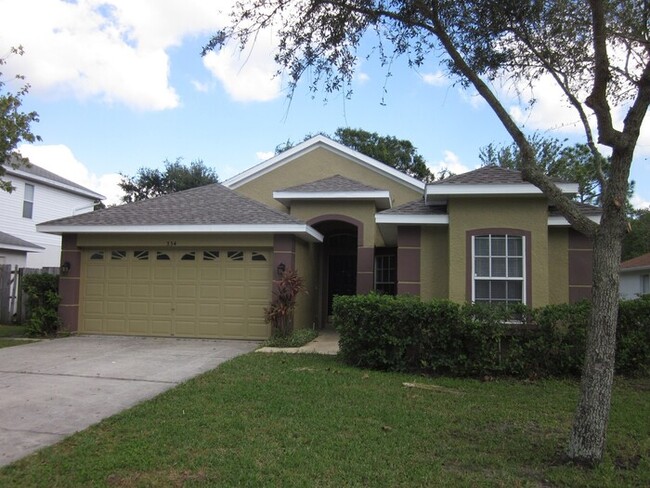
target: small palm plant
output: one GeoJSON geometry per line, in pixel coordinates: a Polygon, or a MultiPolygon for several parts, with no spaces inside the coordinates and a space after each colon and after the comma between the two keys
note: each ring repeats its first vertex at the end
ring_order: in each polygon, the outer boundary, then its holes
{"type": "Polygon", "coordinates": [[[295,308],[298,295],[302,292],[307,293],[303,278],[294,270],[283,271],[278,280],[274,280],[274,298],[269,307],[265,308],[265,322],[271,324],[273,337],[288,337],[293,331],[293,315],[295,308]]]}

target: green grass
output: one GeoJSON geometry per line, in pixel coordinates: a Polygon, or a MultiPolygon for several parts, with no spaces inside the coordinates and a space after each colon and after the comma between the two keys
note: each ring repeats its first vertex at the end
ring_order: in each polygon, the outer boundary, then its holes
{"type": "Polygon", "coordinates": [[[63,442],[0,470],[0,486],[68,487],[73,486],[333,486],[395,487],[400,486],[521,486],[540,487],[563,486],[649,486],[650,480],[650,380],[616,380],[606,459],[598,469],[590,470],[561,463],[558,455],[567,440],[578,390],[576,382],[551,380],[532,382],[501,380],[489,382],[461,379],[417,377],[360,370],[341,365],[336,357],[257,353],[243,356],[155,398],[73,436],[63,442]],[[416,383],[416,388],[404,387],[403,382],[416,383]]]}
{"type": "Polygon", "coordinates": [[[14,325],[6,325],[0,324],[0,338],[25,337],[27,335],[26,331],[26,327],[22,326],[14,325]]]}
{"type": "Polygon", "coordinates": [[[312,341],[318,336],[318,331],[311,329],[297,329],[292,334],[287,337],[272,337],[263,343],[263,346],[270,347],[286,348],[289,347],[300,347],[312,341]]]}

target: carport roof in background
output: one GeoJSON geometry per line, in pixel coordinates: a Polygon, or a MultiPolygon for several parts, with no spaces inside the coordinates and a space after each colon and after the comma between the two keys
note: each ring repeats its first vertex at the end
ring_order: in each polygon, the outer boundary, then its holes
{"type": "Polygon", "coordinates": [[[180,226],[243,225],[305,225],[305,223],[288,215],[242,195],[219,184],[215,183],[201,187],[165,195],[155,198],[104,209],[42,223],[38,227],[83,226],[180,226]]]}

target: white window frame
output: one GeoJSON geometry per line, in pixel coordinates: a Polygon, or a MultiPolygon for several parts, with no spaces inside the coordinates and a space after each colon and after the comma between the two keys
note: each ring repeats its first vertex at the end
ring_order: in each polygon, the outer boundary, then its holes
{"type": "Polygon", "coordinates": [[[23,198],[23,205],[22,214],[23,218],[33,219],[34,207],[35,187],[36,186],[28,183],[25,183],[24,193],[23,198]],[[29,211],[29,215],[26,215],[26,204],[30,204],[29,211]],[[28,199],[28,188],[31,188],[31,199],[28,199]]]}
{"type": "MultiPolygon", "coordinates": [[[[471,285],[472,303],[476,303],[476,281],[521,281],[522,285],[522,297],[521,302],[512,302],[526,305],[528,300],[527,292],[527,244],[525,235],[502,233],[488,233],[486,234],[475,234],[471,235],[471,285]],[[522,252],[521,260],[522,258],[522,277],[493,277],[491,269],[490,270],[490,276],[484,277],[478,277],[476,273],[476,253],[475,242],[477,237],[489,237],[490,248],[489,255],[490,268],[492,265],[492,237],[498,237],[505,236],[506,242],[505,256],[498,256],[506,258],[506,276],[508,273],[508,268],[507,264],[509,256],[507,243],[508,237],[521,238],[522,252]]],[[[509,303],[506,295],[505,301],[506,305],[509,303]]]]}
{"type": "Polygon", "coordinates": [[[642,274],[640,277],[640,293],[641,295],[650,294],[650,274],[642,274]]]}

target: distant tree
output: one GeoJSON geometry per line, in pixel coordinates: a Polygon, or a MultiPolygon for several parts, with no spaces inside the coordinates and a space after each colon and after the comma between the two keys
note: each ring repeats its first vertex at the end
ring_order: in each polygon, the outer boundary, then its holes
{"type": "Polygon", "coordinates": [[[650,252],[650,208],[642,210],[636,210],[633,214],[630,220],[630,225],[629,232],[626,236],[623,242],[622,260],[627,260],[650,252]]]}
{"type": "MultiPolygon", "coordinates": [[[[5,165],[16,168],[23,164],[29,164],[28,159],[21,156],[16,150],[19,143],[23,141],[31,143],[41,140],[40,136],[34,135],[31,130],[31,123],[39,121],[38,114],[34,111],[27,113],[20,111],[23,97],[27,95],[30,85],[24,82],[24,76],[16,75],[22,86],[14,93],[5,88],[7,83],[2,80],[2,74],[0,70],[0,191],[12,192],[13,188],[10,182],[3,179],[6,173],[5,165]]],[[[20,45],[18,48],[11,48],[11,54],[23,56],[24,50],[20,45]]],[[[0,67],[6,64],[6,57],[0,57],[0,67]]]]}
{"type": "Polygon", "coordinates": [[[182,158],[177,158],[175,162],[165,161],[165,167],[164,171],[154,168],[141,167],[135,176],[128,176],[121,173],[122,178],[119,185],[125,194],[122,198],[123,202],[128,203],[153,198],[165,194],[202,186],[218,182],[218,177],[214,169],[207,167],[201,159],[193,160],[189,166],[182,164],[182,158]]]}
{"type": "MultiPolygon", "coordinates": [[[[434,181],[435,176],[429,169],[423,156],[418,153],[417,149],[411,141],[390,136],[382,136],[375,132],[369,132],[362,129],[337,128],[333,136],[323,132],[318,133],[374,159],[390,166],[410,176],[426,182],[434,181]]],[[[292,141],[288,140],[277,146],[274,153],[278,154],[287,150],[294,146],[292,141]]],[[[309,133],[302,140],[307,140],[318,134],[309,133]]]]}
{"type": "MultiPolygon", "coordinates": [[[[599,154],[594,154],[587,144],[576,144],[572,146],[565,146],[563,141],[553,138],[544,138],[535,134],[528,139],[535,153],[535,160],[538,167],[549,177],[562,179],[579,184],[577,199],[581,202],[594,205],[599,205],[602,191],[599,174],[601,169],[606,175],[609,171],[609,161],[599,154]]],[[[491,143],[479,150],[479,158],[484,166],[494,165],[505,168],[519,170],[523,170],[523,161],[519,147],[515,143],[505,146],[499,146],[491,143]]]]}

